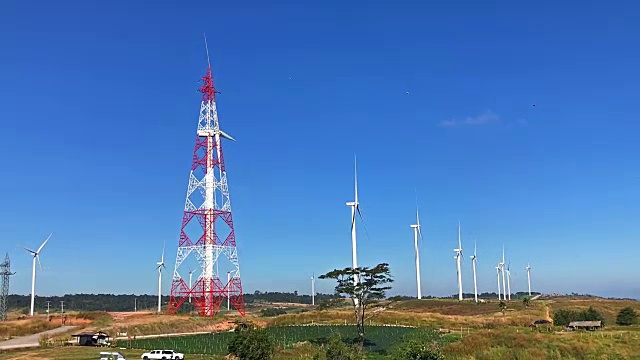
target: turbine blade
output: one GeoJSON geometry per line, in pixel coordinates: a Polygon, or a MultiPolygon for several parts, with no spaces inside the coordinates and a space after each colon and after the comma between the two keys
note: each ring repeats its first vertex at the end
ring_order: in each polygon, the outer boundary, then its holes
{"type": "Polygon", "coordinates": [[[476,256],[477,244],[477,239],[474,238],[474,257],[476,256]]]}
{"type": "Polygon", "coordinates": [[[161,259],[161,263],[165,264],[164,263],[164,255],[165,251],[166,239],[163,243],[163,247],[161,259]]]}
{"type": "Polygon", "coordinates": [[[357,207],[358,205],[358,190],[357,171],[357,159],[355,153],[354,155],[354,176],[355,194],[355,201],[357,207]]]}
{"type": "Polygon", "coordinates": [[[460,222],[459,220],[458,235],[459,249],[462,250],[461,241],[461,229],[460,222]]]}
{"type": "Polygon", "coordinates": [[[40,268],[41,272],[43,271],[43,268],[40,261],[39,255],[36,254],[36,258],[40,268]]]}
{"type": "Polygon", "coordinates": [[[24,247],[23,247],[25,250],[35,255],[36,253],[36,252],[28,248],[24,247]]]}
{"type": "Polygon", "coordinates": [[[358,204],[356,204],[356,209],[365,230],[366,235],[368,239],[370,239],[369,232],[361,212],[360,208],[358,204]]]}
{"type": "Polygon", "coordinates": [[[225,132],[221,130],[219,130],[220,134],[222,137],[235,142],[236,140],[228,134],[225,132]]]}
{"type": "Polygon", "coordinates": [[[52,235],[52,233],[50,233],[50,234],[38,249],[37,251],[38,255],[42,249],[46,244],[49,240],[52,235]]]}

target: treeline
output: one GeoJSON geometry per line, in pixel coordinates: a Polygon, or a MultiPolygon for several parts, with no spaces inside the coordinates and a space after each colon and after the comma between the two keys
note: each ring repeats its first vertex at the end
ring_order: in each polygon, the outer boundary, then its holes
{"type": "Polygon", "coordinates": [[[577,321],[602,321],[602,325],[604,325],[604,316],[596,310],[590,307],[586,310],[579,311],[577,310],[560,309],[555,312],[553,318],[554,325],[559,326],[568,326],[570,322],[577,321]]]}
{"type": "MultiPolygon", "coordinates": [[[[35,311],[39,313],[46,313],[48,301],[51,313],[59,313],[61,309],[61,302],[64,301],[64,311],[128,311],[141,310],[156,309],[158,300],[157,295],[109,294],[70,294],[62,296],[35,297],[35,311]]],[[[257,291],[250,294],[244,294],[244,300],[247,305],[260,302],[283,302],[303,304],[312,304],[312,299],[310,295],[301,295],[296,292],[291,293],[281,292],[263,292],[257,291]]],[[[7,305],[10,310],[26,309],[30,308],[30,295],[8,295],[7,305]]],[[[315,299],[316,303],[340,297],[332,294],[317,294],[315,299]]],[[[163,307],[169,302],[170,296],[163,296],[161,300],[163,307]]]]}

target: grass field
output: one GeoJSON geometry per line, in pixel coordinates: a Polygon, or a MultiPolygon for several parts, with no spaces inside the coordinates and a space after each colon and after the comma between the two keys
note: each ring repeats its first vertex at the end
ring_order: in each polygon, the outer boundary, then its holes
{"type": "MultiPolygon", "coordinates": [[[[448,337],[457,340],[444,346],[443,350],[447,360],[518,359],[522,360],[555,359],[640,360],[640,326],[623,327],[614,325],[616,315],[621,308],[630,306],[640,313],[640,302],[627,300],[612,300],[596,298],[575,298],[559,297],[533,301],[528,308],[520,301],[507,302],[507,311],[501,313],[497,300],[479,304],[446,299],[413,300],[394,302],[384,302],[370,313],[371,317],[367,324],[397,324],[436,328],[454,332],[448,337]],[[599,332],[567,332],[558,326],[549,332],[534,330],[526,326],[535,320],[552,318],[554,312],[560,309],[585,309],[591,306],[604,315],[606,327],[599,332]]],[[[119,331],[134,335],[205,331],[223,331],[219,334],[146,340],[140,339],[130,345],[140,349],[123,351],[132,358],[138,358],[144,349],[167,347],[193,354],[190,359],[222,359],[231,333],[223,332],[233,327],[232,314],[223,314],[213,319],[190,316],[172,316],[147,313],[98,314],[89,328],[106,330],[112,335],[119,331]]],[[[274,317],[260,317],[258,312],[248,314],[249,320],[267,328],[278,347],[276,359],[311,359],[312,355],[321,351],[319,345],[335,331],[345,338],[355,337],[354,329],[343,324],[353,322],[353,312],[347,307],[320,311],[306,307],[306,312],[296,311],[274,317]],[[288,326],[311,324],[333,324],[333,326],[288,326]]],[[[19,351],[0,354],[0,359],[95,359],[100,350],[74,347],[19,351]]],[[[406,328],[368,326],[367,337],[369,341],[367,345],[371,359],[385,359],[384,352],[413,330],[406,328]]],[[[30,332],[41,326],[36,319],[32,329],[20,330],[16,322],[12,324],[12,331],[30,332]]]]}
{"type": "MultiPolygon", "coordinates": [[[[142,339],[127,341],[119,341],[117,346],[139,349],[174,349],[181,352],[191,354],[215,354],[222,355],[227,353],[227,344],[234,335],[231,331],[214,334],[207,334],[166,338],[142,339]]],[[[335,333],[346,340],[357,337],[357,333],[353,326],[337,325],[339,326],[303,326],[271,327],[267,328],[267,332],[276,346],[281,349],[291,349],[299,346],[303,343],[307,342],[315,346],[324,343],[335,333]]],[[[367,341],[365,345],[366,350],[373,353],[383,353],[404,336],[414,332],[416,328],[384,326],[369,326],[367,330],[367,341]]]]}

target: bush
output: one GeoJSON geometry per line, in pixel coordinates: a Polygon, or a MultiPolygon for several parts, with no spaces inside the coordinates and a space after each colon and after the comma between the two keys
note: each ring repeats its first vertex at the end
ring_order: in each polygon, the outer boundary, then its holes
{"type": "Polygon", "coordinates": [[[441,360],[445,358],[440,347],[443,338],[436,332],[432,330],[423,330],[406,338],[399,344],[390,351],[391,359],[398,360],[441,360]]]}
{"type": "Polygon", "coordinates": [[[329,340],[326,346],[325,355],[326,353],[326,360],[362,360],[366,358],[364,353],[360,347],[345,344],[342,340],[338,335],[333,335],[329,340]]]}
{"type": "Polygon", "coordinates": [[[616,320],[616,324],[625,326],[632,325],[636,323],[638,318],[638,315],[633,308],[629,307],[628,307],[621,309],[617,316],[616,320]]]}
{"type": "Polygon", "coordinates": [[[228,348],[229,353],[241,360],[264,360],[271,359],[274,353],[275,348],[269,337],[264,329],[259,329],[250,324],[241,324],[236,327],[234,336],[229,343],[228,348]]]}
{"type": "Polygon", "coordinates": [[[283,309],[279,308],[268,308],[260,310],[261,316],[267,317],[271,317],[280,315],[288,313],[283,309]]]}
{"type": "Polygon", "coordinates": [[[561,309],[555,312],[553,318],[554,325],[559,326],[568,326],[570,322],[577,321],[601,321],[604,326],[604,319],[603,315],[596,310],[590,307],[586,310],[580,311],[561,309]]]}

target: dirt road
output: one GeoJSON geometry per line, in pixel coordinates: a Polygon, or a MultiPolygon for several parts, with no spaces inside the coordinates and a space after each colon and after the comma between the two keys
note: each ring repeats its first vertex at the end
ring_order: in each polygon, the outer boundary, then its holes
{"type": "Polygon", "coordinates": [[[40,336],[44,335],[53,336],[73,329],[78,327],[72,326],[63,326],[58,328],[27,336],[19,337],[11,339],[6,341],[0,342],[0,350],[16,349],[21,348],[35,347],[39,347],[39,342],[40,336]]]}

